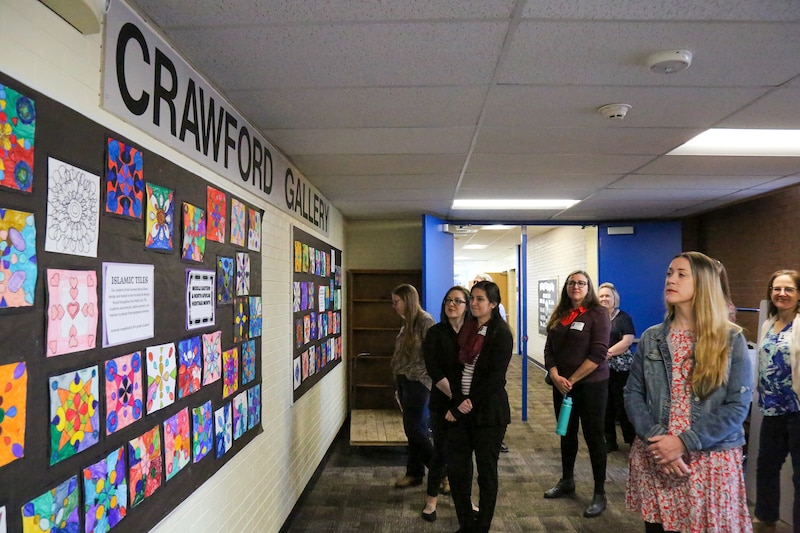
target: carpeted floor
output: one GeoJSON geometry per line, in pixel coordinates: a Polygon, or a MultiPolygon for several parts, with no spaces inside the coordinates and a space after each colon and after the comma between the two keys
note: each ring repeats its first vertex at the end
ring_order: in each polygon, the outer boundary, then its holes
{"type": "MultiPolygon", "coordinates": [[[[625,485],[628,471],[627,456],[628,446],[623,444],[620,451],[609,453],[606,490],[609,503],[608,508],[599,518],[587,519],[581,515],[592,498],[592,476],[585,443],[581,440],[575,475],[577,486],[575,498],[546,500],[541,495],[561,477],[559,439],[554,432],[555,423],[550,388],[543,383],[543,372],[531,362],[528,368],[528,421],[521,422],[521,357],[514,356],[509,369],[507,388],[511,402],[512,418],[505,440],[511,451],[500,456],[499,467],[500,482],[497,506],[492,526],[494,532],[605,532],[623,533],[644,531],[641,518],[625,510],[625,485]]],[[[436,523],[424,522],[420,515],[425,499],[424,486],[402,489],[393,488],[394,479],[404,473],[405,453],[404,448],[353,448],[348,445],[349,429],[346,423],[333,445],[327,461],[322,469],[309,485],[282,530],[286,532],[312,531],[415,532],[452,532],[459,528],[450,496],[440,496],[436,523]]],[[[782,523],[775,533],[791,532],[791,528],[782,523]]],[[[476,485],[473,492],[477,501],[478,490],[476,485]]]]}

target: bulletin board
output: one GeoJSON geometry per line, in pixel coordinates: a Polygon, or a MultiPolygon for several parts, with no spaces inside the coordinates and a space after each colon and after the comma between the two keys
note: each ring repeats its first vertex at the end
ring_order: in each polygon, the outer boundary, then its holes
{"type": "Polygon", "coordinates": [[[262,211],[80,114],[0,73],[0,399],[0,512],[9,531],[22,531],[24,524],[45,531],[145,531],[153,527],[261,432],[261,227],[262,211]]]}
{"type": "Polygon", "coordinates": [[[294,345],[292,364],[293,398],[295,402],[342,361],[341,319],[342,315],[342,251],[295,227],[293,231],[292,261],[294,266],[292,293],[293,297],[293,325],[292,336],[294,345]]]}

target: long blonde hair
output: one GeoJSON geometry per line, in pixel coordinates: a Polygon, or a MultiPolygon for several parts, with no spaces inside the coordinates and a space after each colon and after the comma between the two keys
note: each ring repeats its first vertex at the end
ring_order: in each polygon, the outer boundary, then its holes
{"type": "Polygon", "coordinates": [[[423,309],[421,308],[419,295],[415,287],[409,284],[401,284],[392,291],[392,294],[400,298],[404,303],[404,313],[402,317],[405,323],[405,329],[401,347],[404,352],[409,353],[413,350],[416,341],[422,341],[422,339],[416,339],[415,337],[418,327],[418,321],[423,317],[423,309]]]}

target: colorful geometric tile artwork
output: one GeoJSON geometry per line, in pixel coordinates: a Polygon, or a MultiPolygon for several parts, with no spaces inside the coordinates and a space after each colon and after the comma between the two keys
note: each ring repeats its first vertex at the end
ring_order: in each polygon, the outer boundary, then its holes
{"type": "Polygon", "coordinates": [[[161,345],[146,348],[146,369],[148,388],[146,410],[148,414],[174,403],[175,399],[176,380],[177,374],[174,342],[161,345]]]}
{"type": "Polygon", "coordinates": [[[202,262],[204,257],[206,241],[206,219],[204,210],[193,205],[184,202],[182,211],[183,213],[183,225],[182,258],[188,260],[202,262]]]}
{"type": "Polygon", "coordinates": [[[163,463],[161,449],[160,424],[156,426],[141,436],[130,440],[128,445],[130,469],[129,476],[131,505],[136,506],[154,493],[161,485],[163,463]]]}
{"type": "Polygon", "coordinates": [[[243,203],[233,198],[231,200],[231,243],[240,246],[245,246],[246,242],[246,227],[247,209],[244,203],[243,203]]]}
{"type": "Polygon", "coordinates": [[[254,339],[243,343],[242,346],[242,375],[241,382],[243,386],[251,382],[255,379],[256,371],[256,344],[254,339]]]}
{"type": "Polygon", "coordinates": [[[201,384],[202,360],[203,355],[202,351],[201,338],[199,336],[179,341],[178,348],[179,361],[178,374],[178,398],[183,398],[194,392],[199,391],[201,384]]]}
{"type": "Polygon", "coordinates": [[[126,427],[135,421],[141,419],[144,411],[142,373],[142,353],[138,351],[131,354],[120,356],[105,363],[106,430],[106,434],[110,435],[115,432],[126,427]]]}
{"type": "Polygon", "coordinates": [[[301,310],[301,282],[297,281],[293,281],[293,311],[296,312],[301,310]]]}
{"type": "Polygon", "coordinates": [[[223,398],[230,395],[238,390],[239,356],[238,348],[236,347],[231,348],[231,349],[224,351],[222,356],[223,366],[223,398]]]}
{"type": "Polygon", "coordinates": [[[96,347],[98,318],[97,273],[92,270],[87,271],[47,269],[46,273],[47,285],[47,330],[46,353],[49,357],[92,349],[96,347]]]}
{"type": "Polygon", "coordinates": [[[35,289],[38,274],[37,263],[35,218],[33,213],[8,209],[0,208],[0,309],[5,308],[32,306],[34,302],[35,289]]]}
{"type": "Polygon", "coordinates": [[[248,253],[244,252],[236,252],[236,295],[241,296],[248,295],[250,288],[250,258],[248,253]]]}
{"type": "Polygon", "coordinates": [[[207,190],[207,211],[208,215],[207,234],[207,239],[217,242],[225,243],[226,227],[227,201],[226,194],[208,185],[207,190]]]}
{"type": "Polygon", "coordinates": [[[0,83],[0,186],[25,192],[32,191],[34,156],[34,144],[36,124],[36,113],[34,101],[18,92],[0,83]]]}
{"type": "Polygon", "coordinates": [[[144,186],[143,161],[141,151],[116,140],[109,138],[107,142],[108,152],[106,172],[106,212],[135,219],[141,219],[144,200],[144,186]]]}
{"type": "Polygon", "coordinates": [[[250,317],[249,334],[250,338],[260,337],[262,334],[262,300],[261,296],[251,296],[249,299],[249,319],[250,317]]]}
{"type": "Polygon", "coordinates": [[[261,247],[261,214],[258,210],[252,209],[248,209],[249,218],[248,235],[248,249],[255,251],[260,251],[261,247]]]}
{"type": "Polygon", "coordinates": [[[231,405],[230,402],[215,411],[214,419],[215,421],[215,442],[216,458],[222,457],[225,453],[231,449],[232,445],[232,428],[231,405]]]}
{"type": "Polygon", "coordinates": [[[297,357],[293,359],[293,388],[296,390],[300,385],[302,381],[301,366],[301,357],[297,357]]]}
{"type": "Polygon", "coordinates": [[[261,420],[261,385],[258,384],[248,389],[248,430],[257,426],[261,420]]]}
{"type": "Polygon", "coordinates": [[[294,272],[302,272],[303,260],[302,247],[302,243],[298,240],[294,240],[294,272]]]}
{"type": "Polygon", "coordinates": [[[221,331],[218,331],[202,335],[203,353],[203,385],[207,385],[220,379],[221,375],[221,331]]]}
{"type": "Polygon", "coordinates": [[[234,342],[240,342],[248,338],[249,330],[249,297],[236,297],[234,300],[234,306],[233,310],[234,314],[234,342]]]}
{"type": "Polygon", "coordinates": [[[247,429],[248,416],[247,393],[246,390],[233,398],[233,438],[238,439],[244,434],[247,429]]]}
{"type": "Polygon", "coordinates": [[[84,486],[84,515],[86,532],[101,533],[106,532],[119,523],[127,514],[128,491],[126,475],[124,447],[120,447],[110,453],[107,457],[83,470],[84,486]]]}
{"type": "Polygon", "coordinates": [[[99,413],[98,409],[99,387],[98,383],[99,379],[97,365],[49,378],[50,404],[50,427],[51,447],[50,464],[52,465],[85,450],[99,441],[99,413]]]}
{"type": "Polygon", "coordinates": [[[234,261],[233,257],[217,256],[217,305],[227,305],[233,303],[235,277],[234,270],[234,261]]]}
{"type": "Polygon", "coordinates": [[[208,454],[213,449],[214,441],[212,411],[211,399],[206,402],[193,409],[192,416],[193,414],[192,434],[193,462],[196,463],[208,454]]]}
{"type": "Polygon", "coordinates": [[[147,204],[146,233],[145,245],[146,249],[170,251],[174,250],[174,190],[150,183],[146,183],[147,204]]]}
{"type": "Polygon", "coordinates": [[[48,184],[45,251],[89,257],[97,257],[99,230],[100,177],[72,165],[60,161],[51,157],[48,161],[48,184]]]}
{"type": "Polygon", "coordinates": [[[192,444],[190,438],[190,426],[188,408],[184,408],[164,422],[164,435],[165,461],[166,481],[170,480],[173,477],[184,467],[189,464],[191,457],[191,450],[192,444]]]}
{"type": "Polygon", "coordinates": [[[22,506],[21,510],[23,531],[27,533],[40,532],[80,532],[78,476],[76,475],[61,483],[52,489],[37,497],[22,506]]]}
{"type": "Polygon", "coordinates": [[[27,387],[28,375],[25,361],[0,365],[0,467],[24,456],[27,404],[27,387]]]}

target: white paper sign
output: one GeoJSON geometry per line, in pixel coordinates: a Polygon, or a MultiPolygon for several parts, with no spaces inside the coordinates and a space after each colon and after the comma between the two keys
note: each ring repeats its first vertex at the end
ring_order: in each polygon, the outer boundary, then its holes
{"type": "Polygon", "coordinates": [[[154,266],[142,264],[103,263],[103,347],[113,346],[154,337],[154,266]]]}
{"type": "Polygon", "coordinates": [[[215,325],[215,272],[211,271],[197,270],[187,269],[186,296],[186,329],[195,329],[215,325]]]}

